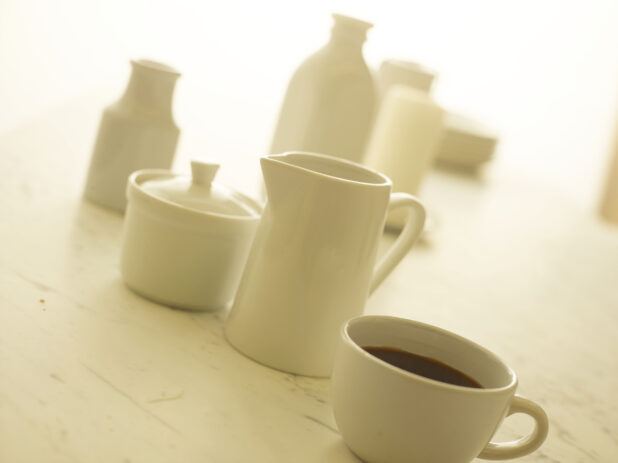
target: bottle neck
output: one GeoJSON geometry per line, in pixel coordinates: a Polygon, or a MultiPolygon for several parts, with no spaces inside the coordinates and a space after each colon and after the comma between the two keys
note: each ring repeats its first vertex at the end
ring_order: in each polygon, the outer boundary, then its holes
{"type": "Polygon", "coordinates": [[[366,39],[368,29],[371,27],[371,24],[358,20],[340,15],[333,15],[334,23],[331,31],[331,35],[329,44],[341,48],[345,48],[347,53],[351,53],[355,52],[361,55],[363,45],[366,39]]]}
{"type": "Polygon", "coordinates": [[[141,61],[132,61],[133,70],[127,87],[122,99],[122,103],[133,106],[139,106],[152,111],[171,111],[173,94],[176,82],[179,75],[176,71],[169,67],[156,63],[141,61]]]}
{"type": "Polygon", "coordinates": [[[363,59],[363,51],[364,37],[360,37],[357,35],[347,33],[347,31],[343,32],[334,28],[333,29],[328,46],[333,54],[337,55],[341,55],[341,58],[357,60],[355,59],[363,59]]]}

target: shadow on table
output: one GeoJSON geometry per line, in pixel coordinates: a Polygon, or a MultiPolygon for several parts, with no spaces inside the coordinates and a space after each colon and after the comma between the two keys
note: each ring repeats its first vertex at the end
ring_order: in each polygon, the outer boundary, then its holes
{"type": "Polygon", "coordinates": [[[433,166],[434,169],[442,173],[444,173],[482,182],[483,180],[483,176],[486,166],[477,164],[473,165],[461,165],[440,160],[436,160],[433,166]]]}

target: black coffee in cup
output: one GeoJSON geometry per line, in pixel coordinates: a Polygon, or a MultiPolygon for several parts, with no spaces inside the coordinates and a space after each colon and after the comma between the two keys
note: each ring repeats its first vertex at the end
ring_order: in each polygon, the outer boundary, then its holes
{"type": "Polygon", "coordinates": [[[372,355],[394,366],[412,373],[434,380],[450,384],[455,385],[473,388],[483,388],[478,382],[464,373],[444,363],[432,358],[419,355],[395,348],[389,347],[382,347],[364,346],[363,349],[372,355]]]}

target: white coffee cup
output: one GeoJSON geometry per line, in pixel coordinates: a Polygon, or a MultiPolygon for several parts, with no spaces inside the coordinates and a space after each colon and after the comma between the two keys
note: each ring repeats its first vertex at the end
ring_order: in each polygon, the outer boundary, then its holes
{"type": "Polygon", "coordinates": [[[542,408],[535,403],[516,394],[517,378],[514,372],[495,355],[473,342],[452,333],[433,326],[400,318],[384,316],[361,316],[348,321],[343,327],[332,379],[332,396],[335,419],[344,441],[353,452],[368,463],[399,462],[465,463],[477,458],[500,460],[520,457],[537,449],[545,440],[548,430],[548,419],[542,408]],[[371,346],[395,348],[434,359],[458,370],[479,382],[482,388],[476,388],[452,385],[409,372],[377,358],[362,348],[371,346]],[[515,413],[526,413],[534,419],[535,427],[531,434],[516,441],[503,443],[489,441],[505,417],[515,413]]]}

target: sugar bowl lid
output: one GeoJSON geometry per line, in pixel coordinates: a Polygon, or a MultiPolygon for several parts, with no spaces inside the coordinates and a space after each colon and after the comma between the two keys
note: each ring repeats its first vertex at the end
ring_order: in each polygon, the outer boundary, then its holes
{"type": "Polygon", "coordinates": [[[208,160],[191,160],[192,178],[167,172],[158,176],[152,176],[140,183],[139,187],[146,194],[157,199],[198,212],[204,213],[238,217],[253,217],[260,214],[253,201],[232,189],[212,181],[220,166],[216,162],[208,160]]]}

